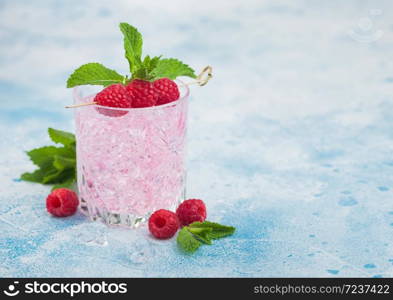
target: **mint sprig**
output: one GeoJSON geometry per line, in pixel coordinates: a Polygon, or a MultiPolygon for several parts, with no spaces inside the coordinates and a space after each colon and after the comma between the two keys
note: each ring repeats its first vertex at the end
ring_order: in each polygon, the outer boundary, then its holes
{"type": "Polygon", "coordinates": [[[53,146],[45,146],[28,151],[27,154],[31,160],[38,168],[38,169],[30,173],[26,173],[22,174],[20,179],[26,181],[53,185],[53,189],[61,187],[73,188],[76,180],[76,143],[75,136],[71,133],[55,129],[49,128],[48,133],[52,141],[58,144],[63,144],[59,147],[53,146]]]}
{"type": "Polygon", "coordinates": [[[74,71],[67,80],[67,87],[69,88],[81,85],[101,85],[105,87],[114,84],[119,83],[126,84],[133,79],[138,79],[150,81],[165,77],[173,80],[180,76],[187,76],[192,78],[196,78],[194,70],[186,64],[177,59],[171,58],[162,58],[162,56],[155,56],[151,58],[148,54],[142,60],[142,53],[143,39],[141,33],[134,27],[126,23],[120,23],[119,27],[123,35],[123,41],[125,53],[125,57],[128,62],[131,75],[125,76],[121,75],[114,71],[98,63],[90,63],[83,65],[74,71]]]}
{"type": "Polygon", "coordinates": [[[179,232],[177,238],[177,242],[180,248],[189,253],[193,253],[203,244],[211,245],[213,240],[225,237],[231,235],[235,232],[235,227],[223,225],[216,223],[208,221],[202,222],[195,222],[189,225],[182,228],[179,232]]]}

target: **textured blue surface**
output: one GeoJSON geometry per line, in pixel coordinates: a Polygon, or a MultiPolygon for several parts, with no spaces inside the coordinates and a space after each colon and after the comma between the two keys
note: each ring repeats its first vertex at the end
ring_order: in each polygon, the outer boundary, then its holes
{"type": "Polygon", "coordinates": [[[0,1],[0,132],[0,276],[228,276],[232,277],[265,276],[296,276],[329,277],[342,276],[393,277],[393,98],[393,6],[390,1],[277,1],[141,1],[106,3],[97,1],[56,1],[0,1]],[[71,102],[71,92],[65,89],[66,78],[75,67],[90,61],[98,61],[125,73],[126,66],[117,25],[121,20],[136,25],[144,35],[146,53],[180,58],[198,70],[207,64],[213,65],[215,78],[204,88],[193,87],[190,106],[188,196],[206,200],[210,220],[237,226],[234,236],[216,242],[214,246],[205,246],[192,256],[183,254],[177,248],[174,240],[156,241],[149,236],[145,227],[135,230],[111,229],[99,223],[90,223],[80,214],[66,219],[55,219],[46,214],[44,200],[50,188],[18,181],[20,173],[34,168],[22,151],[49,143],[46,133],[47,126],[73,131],[73,114],[61,107],[71,102]]]}

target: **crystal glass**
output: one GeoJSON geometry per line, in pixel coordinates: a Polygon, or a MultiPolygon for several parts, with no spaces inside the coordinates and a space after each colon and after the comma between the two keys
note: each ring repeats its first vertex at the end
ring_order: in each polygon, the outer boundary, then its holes
{"type": "MultiPolygon", "coordinates": [[[[187,112],[189,93],[188,87],[178,81],[180,96],[179,100],[165,105],[143,108],[118,109],[95,105],[89,106],[83,106],[75,109],[77,149],[77,177],[80,203],[80,209],[93,220],[100,220],[109,225],[122,225],[130,227],[135,227],[157,209],[174,209],[185,197],[185,189],[186,169],[185,165],[186,145],[187,112]]],[[[74,104],[93,102],[95,94],[88,91],[89,87],[83,87],[74,88],[74,104]]]]}

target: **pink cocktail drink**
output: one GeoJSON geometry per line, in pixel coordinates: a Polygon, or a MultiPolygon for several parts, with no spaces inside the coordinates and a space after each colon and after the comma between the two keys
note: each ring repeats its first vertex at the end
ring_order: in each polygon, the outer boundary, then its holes
{"type": "MultiPolygon", "coordinates": [[[[178,85],[181,95],[179,100],[165,105],[142,108],[121,109],[93,106],[78,107],[76,110],[77,166],[78,187],[82,210],[94,220],[100,220],[111,225],[135,226],[146,218],[157,209],[174,209],[179,202],[185,199],[185,176],[186,172],[185,163],[187,116],[188,97],[189,91],[185,85],[178,85]]],[[[81,89],[76,88],[74,95],[76,104],[92,102],[95,95],[84,96],[81,89]]]]}

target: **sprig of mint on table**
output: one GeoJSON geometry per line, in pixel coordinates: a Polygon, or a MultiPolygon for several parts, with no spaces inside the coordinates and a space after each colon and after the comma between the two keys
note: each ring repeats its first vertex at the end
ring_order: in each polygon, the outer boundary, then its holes
{"type": "Polygon", "coordinates": [[[81,85],[101,85],[105,87],[114,84],[121,83],[125,85],[134,79],[138,79],[152,81],[162,78],[168,78],[172,80],[180,76],[187,76],[193,78],[197,77],[193,69],[179,60],[172,58],[162,58],[162,56],[157,56],[151,57],[147,54],[142,60],[142,51],[143,39],[141,33],[134,27],[126,23],[120,23],[119,26],[124,38],[125,59],[127,59],[131,76],[124,76],[111,69],[110,69],[99,63],[94,62],[85,64],[76,69],[67,80],[67,87],[70,88],[81,85]]]}
{"type": "Polygon", "coordinates": [[[76,181],[76,142],[74,134],[67,132],[50,128],[48,130],[49,136],[54,143],[62,145],[63,146],[46,146],[34,149],[26,152],[30,159],[38,168],[34,172],[22,174],[20,179],[26,181],[44,184],[53,185],[53,189],[64,187],[73,189],[76,181]]]}
{"type": "Polygon", "coordinates": [[[194,222],[191,224],[182,228],[178,234],[177,238],[177,242],[180,248],[182,248],[185,252],[192,253],[194,252],[203,244],[211,245],[213,240],[222,238],[228,236],[232,235],[235,231],[235,227],[222,225],[220,224],[208,221],[202,222],[194,222]]]}

